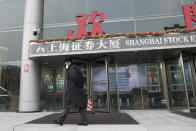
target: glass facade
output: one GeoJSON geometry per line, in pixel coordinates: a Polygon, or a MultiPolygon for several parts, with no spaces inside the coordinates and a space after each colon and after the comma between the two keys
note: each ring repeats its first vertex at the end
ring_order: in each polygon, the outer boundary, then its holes
{"type": "MultiPolygon", "coordinates": [[[[105,68],[107,64],[103,59],[100,61],[93,61],[94,64],[87,66],[90,73],[89,78],[88,92],[92,97],[94,106],[97,110],[106,111],[110,108],[111,109],[163,109],[168,108],[168,98],[174,102],[169,101],[170,106],[176,107],[180,104],[187,108],[186,99],[186,91],[184,90],[180,93],[173,90],[173,85],[179,84],[179,86],[175,88],[185,88],[184,83],[184,79],[178,80],[181,75],[182,78],[182,69],[180,74],[179,68],[175,64],[171,64],[164,60],[165,64],[165,70],[162,69],[160,60],[165,58],[160,57],[159,61],[146,62],[141,59],[141,62],[132,62],[132,58],[126,57],[126,61],[131,61],[124,64],[119,61],[115,57],[108,61],[108,69],[105,68]],[[110,61],[117,61],[118,65],[110,61]],[[165,72],[167,78],[163,78],[165,72]],[[180,83],[171,83],[177,81],[180,83]],[[171,78],[175,79],[172,82],[171,78]]],[[[166,27],[173,27],[176,23],[181,26],[185,26],[184,18],[182,10],[182,5],[187,4],[194,4],[195,0],[147,0],[125,0],[121,1],[117,0],[79,0],[81,1],[73,0],[69,0],[65,1],[57,0],[55,2],[52,0],[46,0],[44,6],[44,30],[43,38],[63,38],[67,37],[67,32],[70,30],[74,30],[74,36],[78,32],[78,27],[74,16],[77,14],[82,14],[84,13],[88,15],[88,19],[94,9],[105,14],[105,22],[100,24],[103,30],[106,34],[115,33],[148,32],[151,31],[162,31],[166,27]]],[[[91,32],[93,26],[86,24],[86,28],[87,32],[91,32]]],[[[151,51],[145,54],[150,58],[144,58],[150,60],[153,56],[151,51]]],[[[190,82],[189,78],[192,79],[192,77],[186,77],[187,86],[190,86],[190,82]]],[[[194,93],[189,93],[189,96],[194,96],[194,93]]],[[[132,57],[137,57],[137,54],[132,57]]],[[[190,103],[194,101],[191,99],[190,103]]]]}
{"type": "MultiPolygon", "coordinates": [[[[183,66],[175,53],[175,60],[161,60],[165,57],[160,57],[159,61],[155,61],[145,62],[142,58],[140,62],[131,62],[136,60],[133,57],[139,58],[140,53],[136,53],[132,56],[123,58],[130,62],[123,63],[115,57],[108,57],[110,60],[93,61],[95,65],[88,60],[83,63],[78,63],[87,79],[87,93],[93,96],[94,105],[97,110],[106,111],[110,108],[111,110],[122,109],[163,109],[168,108],[167,99],[169,99],[169,106],[172,108],[191,108],[196,106],[195,93],[195,59],[190,56],[183,56],[183,66]],[[94,76],[99,72],[105,72],[104,79],[99,81],[94,76]],[[101,92],[97,91],[98,86],[103,86],[105,90],[101,92]],[[163,70],[160,61],[165,62],[165,70],[163,70]],[[163,78],[164,72],[166,73],[166,78],[163,78]],[[164,88],[164,81],[166,84],[164,88]]],[[[103,30],[106,34],[114,33],[129,33],[133,32],[162,31],[166,27],[173,27],[175,23],[181,26],[185,26],[184,18],[182,10],[182,5],[189,4],[194,4],[195,0],[122,0],[124,1],[116,0],[68,0],[64,1],[60,0],[44,0],[44,17],[43,38],[62,38],[67,37],[68,30],[74,30],[74,36],[79,29],[75,20],[75,15],[85,13],[89,16],[94,9],[105,14],[105,22],[100,24],[103,30]]],[[[18,110],[18,106],[20,85],[20,77],[22,42],[25,0],[6,0],[0,2],[0,15],[1,19],[0,24],[0,111],[9,111],[18,110]]],[[[50,111],[63,109],[64,97],[64,88],[66,87],[64,69],[63,64],[48,64],[41,62],[41,109],[50,111]]],[[[150,59],[153,57],[152,52],[148,51],[145,59],[150,59]]],[[[86,30],[90,33],[92,29],[92,25],[86,25],[86,30]]]]}
{"type": "Polygon", "coordinates": [[[118,82],[120,98],[120,108],[123,109],[163,109],[167,107],[161,102],[165,99],[163,94],[164,94],[162,82],[161,73],[160,68],[158,62],[157,64],[152,63],[150,64],[133,64],[119,65],[118,68],[118,77],[119,81],[118,82]]]}
{"type": "Polygon", "coordinates": [[[0,67],[0,111],[10,111],[8,110],[14,111],[18,109],[19,95],[20,77],[20,67],[14,66],[6,66],[4,67],[0,67]]]}
{"type": "Polygon", "coordinates": [[[167,73],[168,73],[167,78],[168,76],[168,88],[169,96],[171,101],[170,102],[171,106],[179,107],[183,108],[183,107],[187,108],[187,104],[185,88],[183,77],[182,69],[181,65],[178,60],[177,58],[177,60],[173,60],[170,62],[166,63],[167,73]]]}
{"type": "Polygon", "coordinates": [[[22,44],[23,27],[24,15],[25,0],[21,0],[17,1],[13,0],[8,0],[4,1],[0,1],[0,15],[1,19],[0,22],[0,111],[14,111],[18,110],[19,99],[20,79],[21,58],[22,44]]]}
{"type": "MultiPolygon", "coordinates": [[[[137,55],[141,54],[143,53],[139,52],[137,53],[132,53],[131,55],[128,53],[123,54],[119,53],[119,57],[115,56],[116,53],[101,57],[95,57],[83,60],[82,61],[83,57],[75,56],[74,62],[79,66],[87,80],[85,86],[86,84],[88,98],[91,98],[93,103],[93,107],[95,111],[107,112],[121,110],[137,110],[160,109],[168,109],[168,108],[176,110],[181,109],[195,108],[195,94],[194,77],[193,72],[195,72],[195,66],[193,69],[191,66],[191,62],[195,62],[185,55],[181,64],[180,58],[177,54],[175,58],[163,61],[159,60],[154,60],[148,63],[146,58],[137,55]],[[140,60],[135,62],[134,58],[135,57],[140,60]],[[133,55],[133,58],[129,57],[133,55]]],[[[58,110],[63,109],[63,103],[60,103],[67,100],[62,98],[64,93],[62,90],[67,85],[61,85],[61,93],[57,93],[54,88],[55,82],[51,77],[47,82],[51,84],[45,84],[42,79],[42,95],[43,101],[48,101],[48,104],[46,104],[49,108],[54,107],[59,107],[58,110]],[[47,95],[51,95],[51,99],[48,97],[43,97],[47,95]],[[51,92],[46,92],[49,87],[51,92]],[[59,106],[50,106],[57,104],[59,106]]],[[[59,70],[58,72],[63,75],[62,71],[66,72],[61,65],[61,68],[56,67],[52,69],[46,70],[44,66],[42,69],[43,74],[47,74],[48,72],[59,70]]],[[[149,51],[142,55],[143,56],[153,52],[149,51]]],[[[50,76],[57,73],[48,73],[50,76]]],[[[60,77],[65,80],[65,75],[60,77]]],[[[172,56],[169,52],[168,56],[172,56]]],[[[43,109],[48,110],[44,106],[43,109]]]]}
{"type": "Polygon", "coordinates": [[[63,66],[54,66],[42,65],[41,72],[41,109],[49,111],[58,110],[62,109],[63,104],[64,88],[64,75],[62,69],[63,71],[63,66]]]}
{"type": "MultiPolygon", "coordinates": [[[[185,25],[184,20],[182,9],[182,5],[187,4],[194,4],[194,0],[147,0],[149,1],[143,0],[125,0],[121,1],[117,0],[79,0],[81,1],[73,0],[69,0],[65,1],[57,0],[56,1],[50,0],[46,0],[44,7],[44,38],[63,37],[67,37],[67,31],[73,28],[74,32],[74,36],[77,32],[77,26],[74,15],[86,13],[89,17],[93,10],[97,10],[105,14],[105,22],[100,24],[102,28],[105,33],[124,33],[137,32],[156,31],[160,31],[164,30],[164,27],[173,27],[175,23],[183,26],[185,25]]],[[[92,25],[86,25],[86,30],[90,33],[92,29],[92,25]]]]}

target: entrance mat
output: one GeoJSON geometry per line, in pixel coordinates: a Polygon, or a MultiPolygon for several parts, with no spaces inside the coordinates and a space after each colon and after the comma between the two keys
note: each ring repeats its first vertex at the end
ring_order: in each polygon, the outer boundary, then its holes
{"type": "MultiPolygon", "coordinates": [[[[126,113],[97,113],[95,114],[88,114],[88,123],[91,124],[139,124],[139,123],[126,113]]],[[[38,119],[31,121],[25,124],[54,124],[53,121],[54,120],[56,120],[60,114],[61,113],[54,113],[38,119]]],[[[79,113],[69,113],[67,119],[64,123],[65,124],[78,124],[76,123],[80,122],[80,118],[81,118],[79,113]]]]}
{"type": "Polygon", "coordinates": [[[173,113],[187,117],[196,119],[196,112],[189,112],[191,113],[185,112],[171,112],[173,113]]]}

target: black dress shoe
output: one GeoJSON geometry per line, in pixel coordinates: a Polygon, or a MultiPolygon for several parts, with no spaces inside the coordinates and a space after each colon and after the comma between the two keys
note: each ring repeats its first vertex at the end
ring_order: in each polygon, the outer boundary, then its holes
{"type": "Polygon", "coordinates": [[[76,125],[79,125],[88,126],[88,123],[86,122],[81,122],[76,125]]]}
{"type": "Polygon", "coordinates": [[[54,120],[52,121],[56,124],[58,124],[62,126],[63,124],[64,123],[57,121],[59,120],[54,120]]]}

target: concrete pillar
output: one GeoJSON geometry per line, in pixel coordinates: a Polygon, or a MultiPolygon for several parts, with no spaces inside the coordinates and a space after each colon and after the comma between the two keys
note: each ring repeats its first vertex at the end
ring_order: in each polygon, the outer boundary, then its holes
{"type": "Polygon", "coordinates": [[[29,56],[29,42],[30,40],[34,40],[42,38],[43,13],[44,5],[44,0],[26,0],[25,10],[24,23],[23,39],[22,54],[21,72],[20,85],[20,91],[19,108],[19,112],[28,112],[39,111],[40,105],[40,63],[30,60],[28,56],[29,56]],[[37,35],[33,34],[33,31],[37,31],[38,33],[37,35]]]}

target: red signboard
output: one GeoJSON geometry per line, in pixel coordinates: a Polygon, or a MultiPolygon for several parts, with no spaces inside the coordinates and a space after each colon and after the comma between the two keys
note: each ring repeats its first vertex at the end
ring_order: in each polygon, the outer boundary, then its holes
{"type": "Polygon", "coordinates": [[[25,64],[24,67],[24,72],[29,72],[29,64],[25,64]]]}
{"type": "Polygon", "coordinates": [[[185,20],[186,28],[189,29],[193,28],[193,22],[196,22],[196,3],[193,5],[185,5],[182,7],[184,15],[185,20]]]}
{"type": "MultiPolygon", "coordinates": [[[[103,32],[100,26],[99,27],[99,23],[104,22],[104,13],[99,13],[95,10],[94,10],[91,15],[90,20],[89,18],[88,24],[93,24],[93,26],[92,30],[91,35],[95,35],[94,36],[98,34],[99,35],[103,35],[103,32]],[[99,21],[95,21],[97,16],[99,16],[99,21]]],[[[86,36],[89,34],[86,31],[85,27],[87,19],[87,14],[79,14],[77,15],[76,16],[76,21],[78,25],[78,32],[75,37],[86,36]]],[[[68,33],[68,38],[74,37],[73,34],[74,31],[73,30],[69,30],[68,33]]]]}

